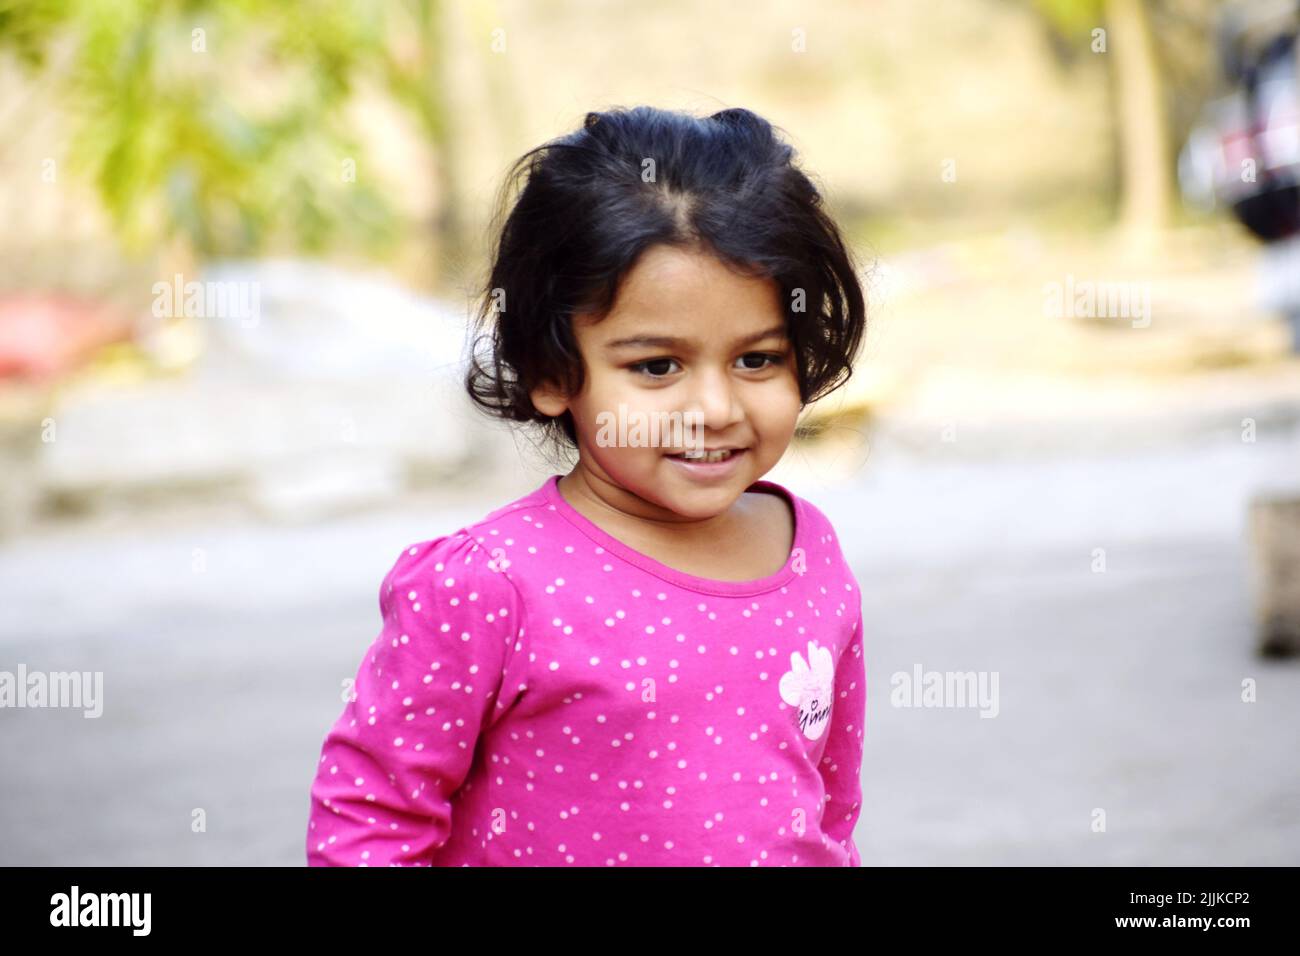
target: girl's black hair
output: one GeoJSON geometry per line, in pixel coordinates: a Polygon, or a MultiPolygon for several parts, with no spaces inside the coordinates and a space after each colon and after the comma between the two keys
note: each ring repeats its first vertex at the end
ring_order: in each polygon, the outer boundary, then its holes
{"type": "Polygon", "coordinates": [[[657,244],[704,249],[741,274],[771,278],[780,285],[804,405],[845,383],[865,330],[864,298],[853,259],[813,182],[794,164],[795,150],[779,138],[769,122],[745,108],[727,109],[704,118],[647,106],[587,113],[582,128],[528,151],[511,166],[502,189],[503,201],[522,181],[522,188],[496,239],[491,270],[475,311],[476,335],[465,383],[472,400],[485,409],[509,420],[540,423],[556,440],[578,443],[571,416],[549,417],[533,407],[529,391],[545,381],[555,382],[572,395],[581,390],[584,370],[570,320],[575,312],[609,313],[622,278],[647,248],[657,244]]]}

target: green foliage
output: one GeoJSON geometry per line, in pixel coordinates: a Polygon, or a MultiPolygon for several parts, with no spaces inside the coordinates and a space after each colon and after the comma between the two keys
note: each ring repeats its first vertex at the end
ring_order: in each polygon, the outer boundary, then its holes
{"type": "Polygon", "coordinates": [[[1103,0],[1030,0],[1029,6],[1043,19],[1048,26],[1064,38],[1076,39],[1081,36],[1086,37],[1092,29],[1103,25],[1104,7],[1103,0]]]}
{"type": "Polygon", "coordinates": [[[34,69],[58,69],[55,81],[72,122],[70,161],[75,171],[90,177],[127,245],[139,248],[165,240],[184,239],[199,256],[256,254],[276,242],[315,252],[343,239],[373,253],[387,250],[396,237],[397,219],[388,201],[366,178],[363,146],[350,131],[344,113],[359,78],[386,82],[385,5],[379,0],[338,0],[302,5],[242,0],[59,0],[45,4],[0,0],[0,44],[34,69]],[[355,180],[345,177],[347,160],[356,164],[355,180]]]}

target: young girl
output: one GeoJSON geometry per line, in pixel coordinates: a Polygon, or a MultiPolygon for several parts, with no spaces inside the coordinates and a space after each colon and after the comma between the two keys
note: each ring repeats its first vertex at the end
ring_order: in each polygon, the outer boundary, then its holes
{"type": "Polygon", "coordinates": [[[814,187],[768,122],[741,108],[703,118],[641,107],[587,115],[582,129],[524,154],[506,182],[524,184],[503,225],[479,315],[490,351],[473,359],[466,385],[477,403],[510,420],[536,423],[577,450],[576,466],[469,526],[404,548],[380,587],[383,628],[361,663],[350,700],[325,739],[312,791],[306,854],[310,865],[858,866],[852,835],[859,814],[866,690],[859,589],[826,516],[782,486],[762,479],[788,448],[802,407],[845,381],[864,331],[864,304],[853,261],[814,187]]]}

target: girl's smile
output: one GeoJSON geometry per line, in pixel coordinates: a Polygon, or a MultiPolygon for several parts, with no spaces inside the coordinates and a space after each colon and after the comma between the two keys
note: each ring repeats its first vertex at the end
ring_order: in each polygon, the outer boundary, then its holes
{"type": "Polygon", "coordinates": [[[665,455],[672,461],[683,469],[683,474],[690,476],[692,480],[707,481],[721,480],[729,477],[735,473],[748,449],[738,448],[694,451],[665,455]]]}

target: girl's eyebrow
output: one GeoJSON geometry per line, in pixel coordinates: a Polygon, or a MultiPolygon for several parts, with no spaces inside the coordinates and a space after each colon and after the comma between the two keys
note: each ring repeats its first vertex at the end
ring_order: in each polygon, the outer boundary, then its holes
{"type": "MultiPolygon", "coordinates": [[[[667,336],[634,336],[615,340],[605,344],[606,349],[629,348],[633,347],[675,349],[690,344],[690,340],[667,336]]],[[[744,338],[735,343],[735,347],[742,347],[772,337],[786,337],[786,329],[782,324],[744,338]]]]}

